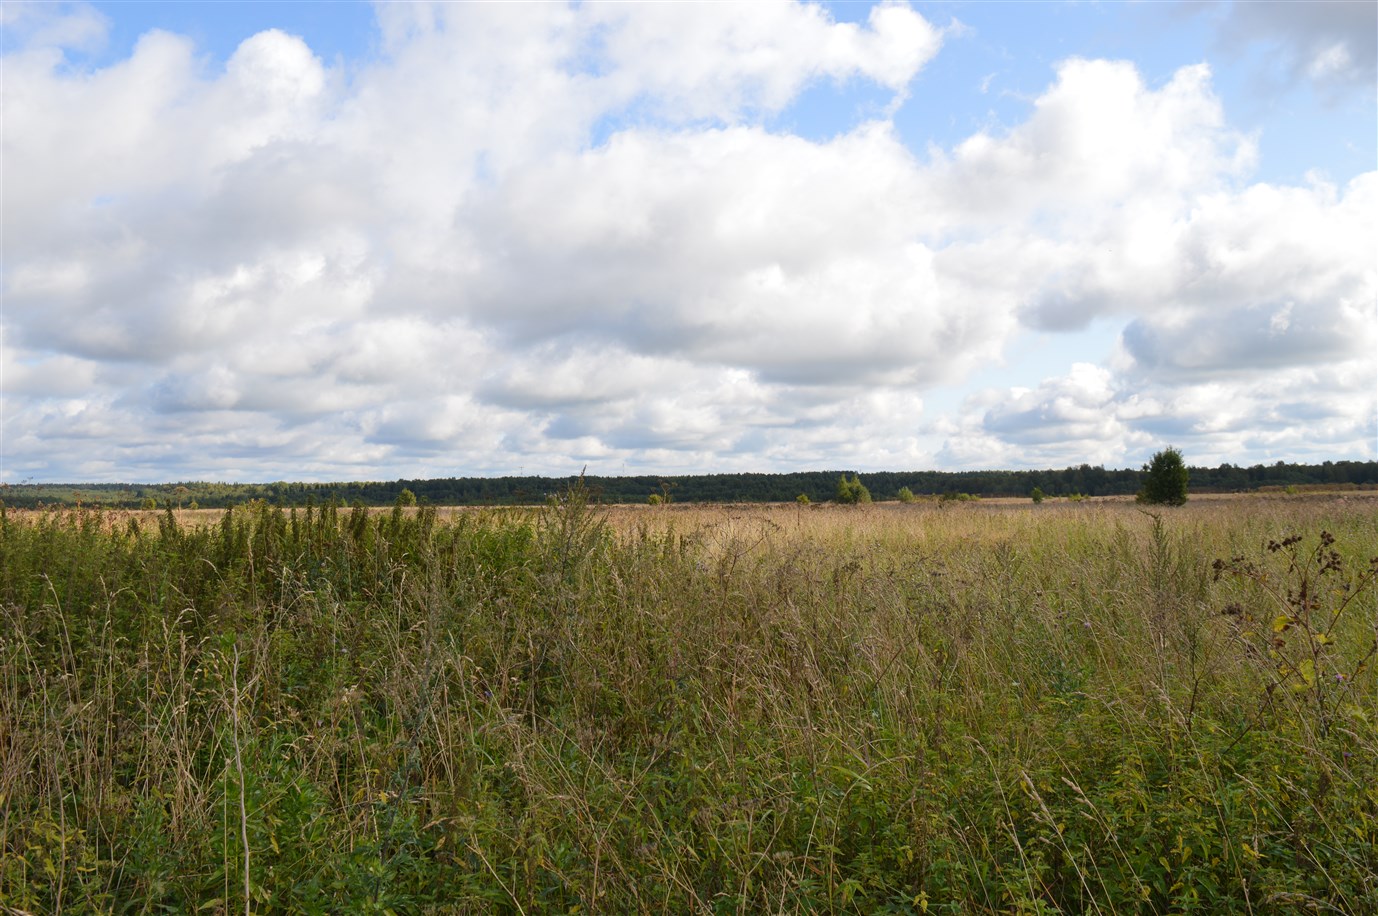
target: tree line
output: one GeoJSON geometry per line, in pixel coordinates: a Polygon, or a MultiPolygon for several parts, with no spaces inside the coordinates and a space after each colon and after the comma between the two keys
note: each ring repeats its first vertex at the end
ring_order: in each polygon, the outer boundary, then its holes
{"type": "MultiPolygon", "coordinates": [[[[1035,488],[1048,497],[1137,495],[1144,483],[1144,471],[1083,464],[1059,470],[889,471],[855,474],[851,469],[780,473],[736,473],[693,475],[585,476],[585,484],[604,503],[645,503],[653,493],[663,502],[792,502],[804,495],[809,502],[827,502],[837,498],[839,479],[845,474],[861,481],[875,501],[901,500],[904,491],[915,497],[1028,497],[1035,488]]],[[[576,477],[526,476],[401,479],[393,481],[233,483],[192,481],[158,484],[21,484],[0,486],[0,502],[11,507],[97,505],[113,508],[223,508],[257,500],[280,506],[327,505],[392,506],[405,489],[420,502],[435,505],[537,505],[564,491],[576,477]]],[[[1288,487],[1378,487],[1378,461],[1327,461],[1318,465],[1279,463],[1246,467],[1227,463],[1214,467],[1188,467],[1191,492],[1239,492],[1288,487]]]]}

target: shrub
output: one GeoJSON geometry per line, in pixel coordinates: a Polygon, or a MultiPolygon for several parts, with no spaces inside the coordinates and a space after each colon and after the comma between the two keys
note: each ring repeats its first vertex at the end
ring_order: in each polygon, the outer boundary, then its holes
{"type": "Polygon", "coordinates": [[[909,487],[905,486],[898,491],[897,496],[898,500],[902,503],[912,503],[917,499],[909,487]]]}
{"type": "Polygon", "coordinates": [[[1039,487],[1034,487],[1031,492],[1031,498],[1034,503],[1040,503],[1045,500],[1045,495],[1039,487]]]}

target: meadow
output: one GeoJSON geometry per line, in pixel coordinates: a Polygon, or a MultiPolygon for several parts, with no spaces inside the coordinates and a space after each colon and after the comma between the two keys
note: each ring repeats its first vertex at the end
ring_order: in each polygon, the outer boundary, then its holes
{"type": "Polygon", "coordinates": [[[1118,501],[714,507],[598,507],[577,486],[547,508],[455,511],[249,505],[215,513],[8,510],[0,526],[0,913],[410,913],[1378,913],[1378,500],[1366,495],[1201,500],[1151,513],[1118,501]]]}

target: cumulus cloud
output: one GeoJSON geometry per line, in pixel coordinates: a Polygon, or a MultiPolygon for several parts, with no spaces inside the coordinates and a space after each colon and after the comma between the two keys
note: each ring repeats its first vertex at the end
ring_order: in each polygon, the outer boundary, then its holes
{"type": "Polygon", "coordinates": [[[1102,366],[1076,364],[1067,375],[1044,379],[1036,388],[985,392],[968,401],[965,417],[939,425],[948,438],[940,457],[954,466],[986,466],[991,454],[1000,456],[1003,467],[1055,467],[1090,462],[1113,466],[1135,465],[1166,444],[1176,444],[1195,465],[1278,460],[1322,462],[1338,455],[1369,455],[1378,432],[1378,403],[1373,360],[1360,358],[1335,364],[1232,373],[1174,383],[1143,376],[1124,375],[1102,366]]]}
{"type": "Polygon", "coordinates": [[[943,33],[907,6],[886,3],[872,8],[865,29],[855,24],[833,22],[822,7],[769,2],[748,4],[731,16],[706,15],[689,4],[657,4],[649,11],[620,3],[593,3],[588,6],[610,74],[609,84],[620,99],[647,99],[657,114],[672,121],[705,118],[734,121],[744,114],[781,111],[809,81],[824,77],[841,82],[853,77],[866,78],[894,92],[903,92],[916,74],[940,50],[943,33]]]}
{"type": "Polygon", "coordinates": [[[5,32],[6,44],[15,43],[51,54],[66,49],[81,51],[97,50],[106,43],[110,25],[108,19],[95,9],[83,3],[49,2],[42,0],[9,0],[0,9],[0,28],[5,32]]]}
{"type": "Polygon", "coordinates": [[[1055,83],[1035,101],[1031,118],[1000,136],[984,131],[961,142],[950,157],[944,157],[941,183],[946,207],[964,217],[985,211],[997,220],[1039,214],[1076,221],[1132,198],[1180,197],[1244,172],[1253,163],[1254,144],[1227,126],[1220,103],[1211,88],[1211,71],[1206,64],[1183,67],[1160,89],[1149,88],[1131,62],[1072,59],[1057,65],[1055,83]]]}
{"type": "Polygon", "coordinates": [[[1078,454],[1103,456],[1107,463],[1134,461],[1169,441],[1183,447],[1196,463],[1239,462],[1242,456],[1320,461],[1336,455],[1372,456],[1378,433],[1378,266],[1371,257],[1378,237],[1377,174],[1356,177],[1343,191],[1320,181],[1301,189],[1261,184],[1200,197],[1172,234],[1164,266],[1169,282],[1145,280],[1140,293],[1125,287],[1122,299],[1136,304],[1115,352],[1100,366],[1077,364],[1067,376],[1046,379],[1035,389],[987,393],[979,428],[968,431],[995,452],[1010,444],[1011,462],[1040,466],[1068,463],[1078,454]]]}
{"type": "Polygon", "coordinates": [[[949,149],[916,150],[883,118],[815,142],[769,126],[815,82],[867,81],[903,99],[945,34],[906,5],[877,5],[864,24],[834,22],[820,6],[752,3],[724,11],[695,4],[578,4],[381,4],[379,58],[351,69],[325,64],[302,39],[273,29],[247,38],[222,66],[206,60],[186,37],[150,31],[125,58],[84,71],[64,57],[95,20],[80,6],[61,10],[4,57],[4,473],[8,478],[343,477],[565,470],[584,461],[665,470],[1061,463],[1132,457],[1164,429],[1197,435],[1214,449],[1283,449],[1306,404],[1326,400],[1327,444],[1363,454],[1364,371],[1373,354],[1375,176],[1338,186],[1248,184],[1256,145],[1230,126],[1206,65],[1189,66],[1153,86],[1128,62],[1064,60],[1023,122],[978,133],[949,149]],[[925,413],[925,395],[998,360],[1021,333],[1061,333],[1109,317],[1125,327],[1119,350],[1028,390],[982,393],[958,416],[925,413]],[[1240,417],[1222,425],[1202,406],[1227,391],[1240,417]],[[1268,394],[1267,373],[1294,386],[1287,398],[1268,394]]]}
{"type": "Polygon", "coordinates": [[[1111,374],[1103,368],[1091,364],[1077,363],[1066,377],[1046,380],[1037,390],[1015,390],[1009,399],[985,412],[984,427],[1005,441],[1020,445],[1042,445],[1057,443],[1072,448],[1081,448],[1098,443],[1118,440],[1124,431],[1115,417],[1105,409],[1114,397],[1111,374]]]}
{"type": "Polygon", "coordinates": [[[1175,295],[1137,317],[1125,328],[1123,347],[1136,372],[1157,377],[1213,375],[1371,360],[1378,348],[1373,309],[1378,300],[1378,265],[1371,259],[1378,234],[1378,174],[1368,173],[1353,180],[1343,191],[1320,181],[1307,188],[1283,188],[1259,183],[1236,195],[1214,195],[1201,199],[1177,232],[1173,254],[1175,295]]]}
{"type": "Polygon", "coordinates": [[[520,340],[557,333],[608,336],[634,352],[682,355],[720,365],[749,368],[777,381],[830,383],[903,377],[929,380],[941,376],[950,359],[983,351],[1005,321],[996,309],[980,309],[948,292],[933,270],[932,251],[917,239],[921,219],[903,204],[922,205],[918,165],[885,125],[867,125],[823,145],[747,127],[680,135],[629,130],[598,149],[557,159],[493,190],[477,218],[489,231],[477,242],[479,259],[487,266],[472,307],[520,340]]]}
{"type": "MultiPolygon", "coordinates": [[[[1221,46],[1238,54],[1253,46],[1262,46],[1273,63],[1272,79],[1291,82],[1308,81],[1325,93],[1356,91],[1372,94],[1378,77],[1378,5],[1360,0],[1311,0],[1307,2],[1267,2],[1263,0],[1235,0],[1223,7],[1224,13],[1218,25],[1221,46]]],[[[1196,4],[1198,8],[1221,9],[1215,5],[1196,4]]]]}

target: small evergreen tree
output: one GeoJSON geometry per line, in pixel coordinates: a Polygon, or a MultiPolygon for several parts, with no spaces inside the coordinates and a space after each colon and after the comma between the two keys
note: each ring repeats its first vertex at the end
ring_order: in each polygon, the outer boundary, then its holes
{"type": "Polygon", "coordinates": [[[843,474],[839,481],[836,497],[836,501],[843,504],[857,504],[870,503],[872,499],[868,489],[860,482],[859,477],[854,476],[849,480],[847,475],[843,474]]]}
{"type": "Polygon", "coordinates": [[[1187,501],[1189,475],[1180,451],[1170,446],[1154,455],[1151,461],[1143,467],[1144,479],[1143,486],[1136,498],[1138,502],[1147,504],[1182,505],[1187,501]]]}
{"type": "Polygon", "coordinates": [[[897,494],[898,500],[902,503],[911,503],[915,502],[916,498],[912,491],[909,487],[905,486],[906,487],[901,487],[897,494]]]}
{"type": "Polygon", "coordinates": [[[1035,486],[1031,492],[1031,498],[1034,503],[1040,503],[1045,499],[1045,495],[1039,487],[1035,486]]]}

